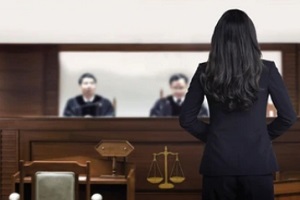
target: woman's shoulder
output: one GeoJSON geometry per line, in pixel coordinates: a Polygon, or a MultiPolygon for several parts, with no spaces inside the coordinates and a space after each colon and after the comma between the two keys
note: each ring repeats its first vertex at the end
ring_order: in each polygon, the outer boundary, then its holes
{"type": "Polygon", "coordinates": [[[198,64],[197,72],[200,72],[198,73],[203,72],[204,72],[207,66],[207,62],[202,62],[198,64]]]}
{"type": "Polygon", "coordinates": [[[274,70],[278,70],[274,61],[270,60],[265,60],[263,59],[262,61],[265,73],[270,74],[271,74],[273,70],[274,73],[274,70]]]}
{"type": "Polygon", "coordinates": [[[276,67],[275,62],[271,60],[268,60],[262,59],[263,66],[268,69],[270,69],[276,67]]]}
{"type": "Polygon", "coordinates": [[[202,62],[198,64],[198,68],[205,68],[207,66],[208,62],[202,62]]]}

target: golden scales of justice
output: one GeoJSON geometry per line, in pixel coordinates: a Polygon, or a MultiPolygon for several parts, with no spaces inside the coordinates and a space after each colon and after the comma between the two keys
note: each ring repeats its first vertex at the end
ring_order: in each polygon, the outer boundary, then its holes
{"type": "Polygon", "coordinates": [[[159,188],[162,189],[170,189],[174,188],[174,184],[177,183],[182,183],[185,179],[184,175],[179,159],[179,154],[174,152],[169,152],[167,148],[167,146],[165,146],[165,150],[162,152],[157,153],[153,153],[153,158],[149,171],[147,179],[147,181],[153,184],[159,184],[159,188]],[[158,164],[157,157],[160,156],[164,156],[164,178],[163,176],[160,168],[158,164]],[[170,175],[168,173],[168,156],[175,156],[175,159],[170,175]],[[170,180],[171,182],[168,181],[170,180]]]}

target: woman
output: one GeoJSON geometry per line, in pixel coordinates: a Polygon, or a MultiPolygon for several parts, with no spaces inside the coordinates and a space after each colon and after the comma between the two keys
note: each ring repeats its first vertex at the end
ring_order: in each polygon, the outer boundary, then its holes
{"type": "Polygon", "coordinates": [[[208,62],[200,64],[194,75],[179,117],[181,126],[194,136],[206,144],[199,172],[203,175],[203,181],[202,200],[273,200],[273,173],[278,170],[277,162],[272,147],[272,140],[284,133],[296,120],[296,115],[281,77],[273,61],[261,60],[261,52],[257,40],[255,28],[250,18],[242,10],[229,10],[223,14],[216,26],[212,37],[211,46],[208,62]],[[197,120],[197,116],[205,95],[207,98],[210,111],[210,124],[197,120]],[[271,96],[279,116],[266,126],[266,108],[269,94],[271,96]]]}

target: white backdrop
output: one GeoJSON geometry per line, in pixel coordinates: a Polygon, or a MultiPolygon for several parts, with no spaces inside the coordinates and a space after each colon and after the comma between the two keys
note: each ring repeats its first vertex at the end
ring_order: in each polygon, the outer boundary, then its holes
{"type": "Polygon", "coordinates": [[[239,8],[245,10],[253,20],[256,25],[259,42],[300,42],[300,26],[296,24],[300,18],[300,0],[62,0],[58,1],[52,0],[0,0],[0,43],[120,43],[150,43],[155,42],[170,43],[193,43],[197,42],[202,43],[209,43],[214,27],[218,20],[225,10],[233,8],[239,8]]]}
{"type": "MultiPolygon", "coordinates": [[[[75,96],[80,92],[77,81],[80,75],[86,72],[94,73],[98,80],[98,87],[97,92],[111,100],[117,98],[117,117],[136,117],[149,116],[149,111],[155,102],[159,97],[159,92],[162,88],[166,96],[170,92],[168,82],[170,76],[174,73],[184,73],[191,79],[197,67],[198,63],[206,61],[208,56],[208,52],[118,52],[60,52],[60,97],[59,102],[60,114],[62,114],[63,109],[68,98],[75,96]]],[[[273,51],[264,51],[262,56],[266,59],[270,59],[275,61],[281,72],[281,52],[273,51]]]]}

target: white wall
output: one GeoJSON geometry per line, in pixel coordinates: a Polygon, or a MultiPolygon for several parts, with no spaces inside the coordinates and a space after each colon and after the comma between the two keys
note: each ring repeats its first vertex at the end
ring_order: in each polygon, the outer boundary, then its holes
{"type": "Polygon", "coordinates": [[[256,25],[260,42],[300,42],[300,27],[297,20],[300,19],[300,0],[62,0],[58,1],[52,0],[0,0],[0,43],[120,43],[158,42],[167,43],[187,43],[192,42],[209,43],[214,26],[221,15],[225,10],[232,8],[237,8],[244,9],[253,20],[256,25]]]}

